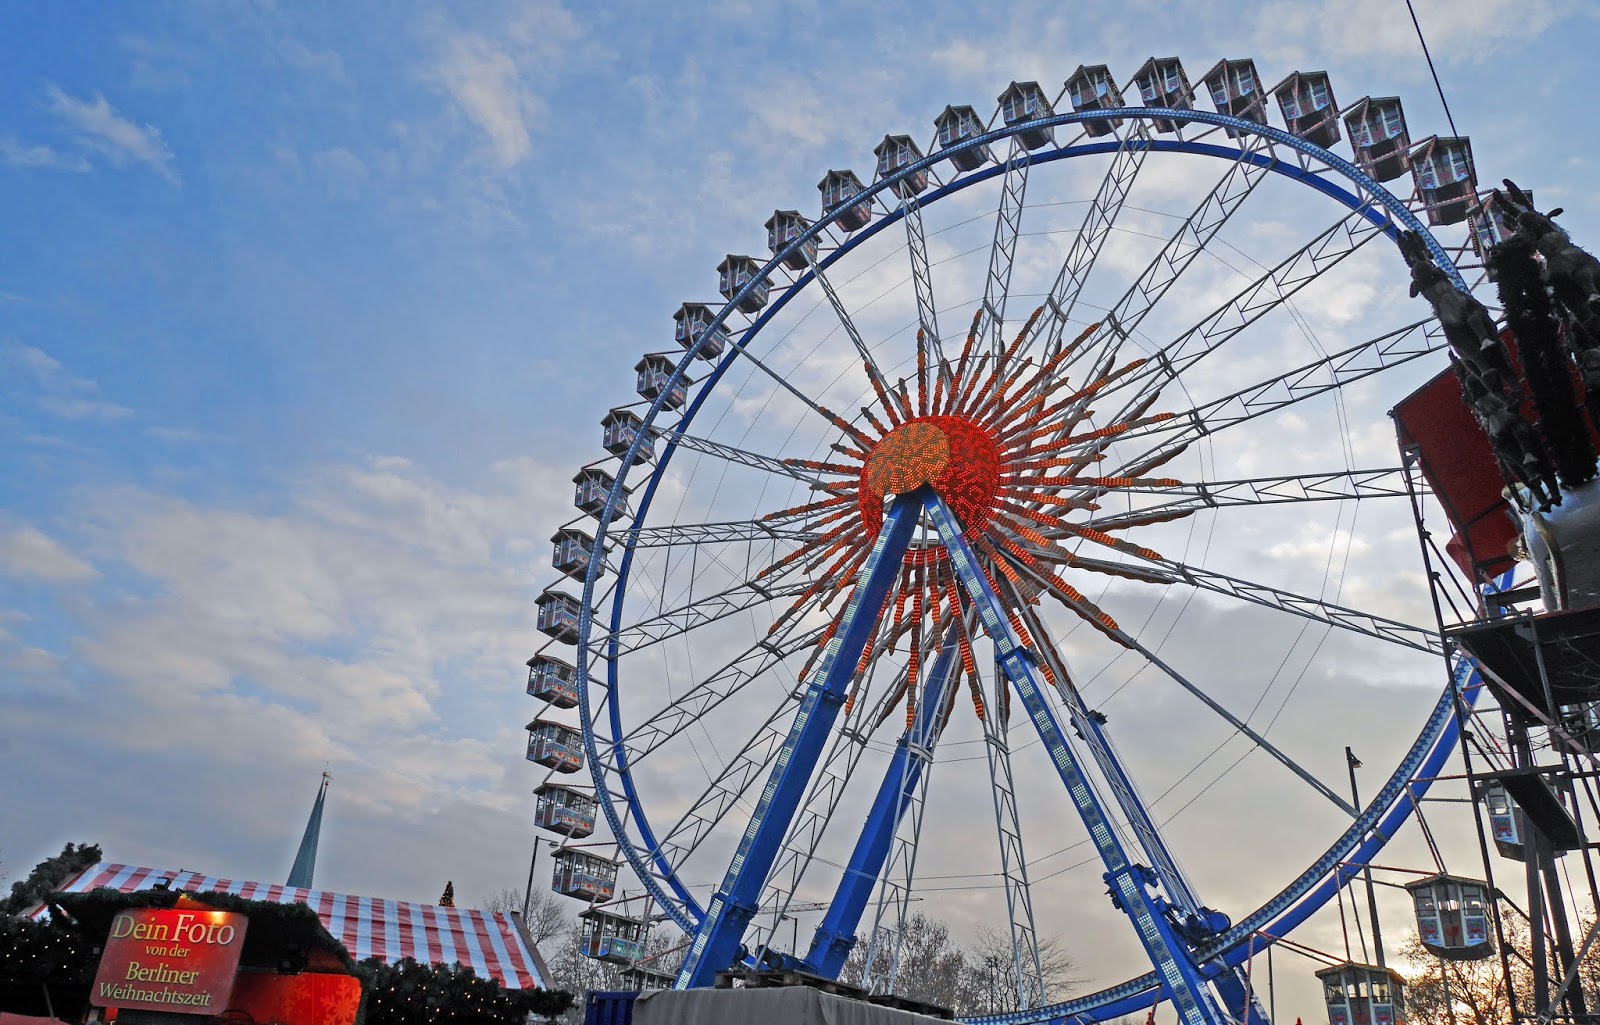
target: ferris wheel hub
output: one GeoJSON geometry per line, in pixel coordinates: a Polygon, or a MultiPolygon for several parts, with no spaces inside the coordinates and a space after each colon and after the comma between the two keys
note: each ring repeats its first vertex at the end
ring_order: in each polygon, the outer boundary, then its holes
{"type": "Polygon", "coordinates": [[[907,494],[922,486],[930,486],[943,497],[969,529],[982,529],[992,520],[1000,487],[1001,451],[993,430],[966,417],[944,415],[915,417],[894,427],[873,445],[861,473],[859,494],[863,521],[874,538],[882,518],[884,497],[907,494]]]}
{"type": "Polygon", "coordinates": [[[932,421],[918,420],[903,424],[890,432],[873,448],[863,472],[862,486],[880,497],[890,494],[906,494],[924,485],[932,484],[944,471],[950,462],[951,448],[949,437],[932,421]]]}

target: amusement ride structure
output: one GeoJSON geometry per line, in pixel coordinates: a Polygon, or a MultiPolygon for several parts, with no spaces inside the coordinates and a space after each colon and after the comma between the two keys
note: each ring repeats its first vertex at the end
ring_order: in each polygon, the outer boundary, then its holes
{"type": "MultiPolygon", "coordinates": [[[[1581,817],[1598,730],[1588,680],[1551,683],[1541,638],[1558,636],[1581,677],[1588,584],[1582,496],[1586,411],[1559,396],[1586,387],[1587,267],[1524,193],[1481,191],[1466,137],[1412,138],[1398,97],[1366,97],[1340,110],[1326,73],[1297,71],[1268,89],[1251,59],[1218,61],[1194,88],[1178,58],[1154,58],[1120,87],[1106,66],[1078,67],[1059,94],[1013,81],[987,117],[971,106],[944,107],[927,142],[886,135],[870,183],[850,170],[827,171],[816,216],[779,208],[766,223],[768,256],[728,255],[718,267],[721,302],[686,301],[675,315],[677,351],[647,353],[635,367],[638,401],[603,418],[604,458],[575,475],[577,517],[554,534],[554,567],[570,581],[538,596],[538,628],[549,640],[529,661],[528,693],[541,701],[526,756],[549,770],[538,789],[537,825],[566,837],[555,855],[554,889],[582,900],[584,953],[641,970],[650,922],[671,921],[688,937],[673,985],[704,988],[739,966],[857,978],[870,993],[894,992],[911,902],[979,878],[994,929],[1007,940],[1013,1000],[976,1021],[1105,1021],[1168,1002],[1181,1023],[1268,1021],[1252,964],[1360,877],[1443,776],[1478,799],[1492,841],[1523,860],[1544,982],[1519,1012],[1579,1020],[1583,998],[1560,974],[1582,960],[1553,858],[1586,848],[1581,817]],[[1040,936],[1079,929],[1041,894],[1044,861],[1023,835],[1058,843],[1072,812],[1100,880],[1079,887],[1132,926],[1119,941],[1145,965],[1101,990],[1064,999],[1047,991],[1040,936]],[[1362,805],[1328,782],[1329,762],[1305,740],[1341,701],[1356,715],[1349,740],[1408,726],[1388,756],[1394,768],[1362,805]],[[1232,741],[1253,757],[1203,774],[1228,788],[1211,841],[1156,805],[1232,741]],[[1414,702],[1334,696],[1294,727],[1292,696],[1339,683],[1333,668],[1413,682],[1414,702]],[[1358,541],[1399,524],[1409,555],[1375,590],[1339,584],[1358,541]],[[1275,806],[1294,822],[1302,868],[1269,879],[1255,868],[1275,806]],[[1516,336],[1545,331],[1539,346],[1503,339],[1494,288],[1522,287],[1503,318],[1516,336]],[[1535,541],[1538,585],[1514,580],[1517,538],[1535,541]],[[1371,434],[1394,405],[1403,453],[1371,434]],[[1319,532],[1311,576],[1293,551],[1308,529],[1319,532]],[[1448,766],[1465,726],[1472,737],[1465,774],[1448,766]],[[1226,671],[1181,662],[1223,647],[1226,671]],[[1416,626],[1395,609],[1428,614],[1431,580],[1438,623],[1416,626]],[[1166,787],[1155,801],[1135,781],[1137,764],[1166,787]],[[1546,267],[1571,268],[1543,307],[1546,267]],[[1325,345],[1313,321],[1360,334],[1325,345]],[[1441,547],[1426,526],[1444,517],[1455,539],[1441,547]],[[1487,681],[1504,720],[1478,711],[1487,681]]],[[[1492,880],[1448,873],[1442,861],[1408,883],[1426,948],[1452,959],[1505,956],[1492,880]]],[[[1333,1025],[1376,1025],[1404,1020],[1403,979],[1377,960],[1333,959],[1321,972],[1333,1025]]]]}

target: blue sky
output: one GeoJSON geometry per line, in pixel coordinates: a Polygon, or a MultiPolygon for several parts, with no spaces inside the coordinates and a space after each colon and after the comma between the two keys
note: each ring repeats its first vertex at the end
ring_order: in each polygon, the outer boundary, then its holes
{"type": "MultiPolygon", "coordinates": [[[[988,104],[1011,78],[1058,83],[1080,63],[1109,63],[1123,79],[1149,54],[1181,53],[1193,78],[1219,56],[1255,55],[1269,83],[1296,67],[1330,69],[1340,100],[1401,92],[1417,138],[1446,127],[1401,2],[1031,4],[981,14],[964,4],[759,3],[571,5],[528,3],[0,5],[0,771],[22,784],[0,790],[0,858],[11,877],[68,840],[98,839],[113,857],[257,879],[283,874],[324,764],[335,773],[320,871],[327,886],[429,899],[452,877],[467,898],[515,882],[530,834],[519,671],[533,644],[531,596],[550,578],[545,538],[568,514],[570,473],[599,454],[598,417],[629,397],[637,354],[667,347],[676,304],[713,293],[713,267],[725,252],[761,251],[760,224],[775,206],[815,207],[815,182],[828,167],[866,167],[883,132],[926,129],[946,102],[988,104]]],[[[1418,2],[1452,106],[1487,182],[1509,175],[1560,206],[1580,243],[1600,245],[1592,73],[1600,26],[1590,6],[1558,0],[1418,2]]]]}

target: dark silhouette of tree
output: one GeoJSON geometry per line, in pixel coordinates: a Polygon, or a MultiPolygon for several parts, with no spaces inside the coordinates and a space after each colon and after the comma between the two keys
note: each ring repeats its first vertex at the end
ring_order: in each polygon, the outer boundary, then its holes
{"type": "Polygon", "coordinates": [[[47,895],[55,891],[77,873],[99,862],[102,857],[101,847],[94,844],[76,845],[68,842],[59,854],[36,865],[26,878],[13,883],[10,895],[0,902],[0,915],[21,914],[42,903],[47,895]]]}
{"type": "MultiPolygon", "coordinates": [[[[965,949],[957,944],[945,923],[918,912],[908,918],[893,989],[897,995],[951,1009],[964,1016],[1015,1010],[1019,1007],[1015,962],[1009,935],[984,929],[965,949]]],[[[1075,986],[1074,965],[1057,937],[1041,940],[1040,956],[1048,1002],[1065,998],[1075,986]]],[[[860,986],[866,962],[867,944],[862,941],[852,951],[840,979],[860,986]]]]}
{"type": "Polygon", "coordinates": [[[570,1009],[574,1002],[572,993],[558,990],[518,990],[505,988],[494,978],[477,976],[472,968],[459,963],[424,965],[408,957],[392,965],[374,956],[357,964],[366,993],[365,1018],[367,1025],[486,1025],[525,1025],[530,1015],[550,1020],[570,1009]]]}
{"type": "MultiPolygon", "coordinates": [[[[953,939],[946,924],[928,917],[919,911],[909,917],[901,940],[899,960],[894,982],[894,993],[909,999],[954,1009],[961,992],[963,978],[967,965],[965,955],[953,939]]],[[[853,948],[839,979],[853,985],[862,985],[869,945],[863,940],[853,948]]],[[[893,952],[885,950],[874,956],[891,956],[893,952]]]]}
{"type": "MultiPolygon", "coordinates": [[[[1450,1025],[1453,1008],[1455,1025],[1500,1025],[1513,1020],[1500,957],[1496,956],[1476,961],[1457,962],[1440,959],[1423,947],[1414,932],[1399,952],[1403,959],[1419,967],[1413,972],[1407,972],[1407,1008],[1410,1025],[1450,1025]]],[[[1501,917],[1511,949],[1509,958],[1517,1010],[1525,1015],[1532,1012],[1533,979],[1528,922],[1519,910],[1502,901],[1501,917]]],[[[1591,1011],[1600,999],[1600,944],[1580,963],[1577,982],[1591,1011]]],[[[1577,937],[1586,935],[1593,919],[1580,917],[1577,937]]],[[[1552,992],[1560,985],[1561,973],[1551,965],[1552,992]]]]}
{"type": "MultiPolygon", "coordinates": [[[[1009,935],[985,928],[966,949],[966,971],[957,1010],[966,1015],[1006,1012],[1021,1009],[1013,951],[1009,935]]],[[[1048,937],[1039,941],[1040,967],[1045,988],[1044,1003],[1054,1002],[1066,998],[1076,987],[1075,966],[1057,937],[1048,937]]]]}
{"type": "MultiPolygon", "coordinates": [[[[573,928],[574,922],[567,906],[569,901],[547,889],[535,888],[528,906],[528,920],[523,924],[543,955],[545,945],[558,941],[573,928]]],[[[506,887],[494,892],[480,904],[480,909],[489,912],[522,914],[525,891],[514,887],[506,887]]]]}

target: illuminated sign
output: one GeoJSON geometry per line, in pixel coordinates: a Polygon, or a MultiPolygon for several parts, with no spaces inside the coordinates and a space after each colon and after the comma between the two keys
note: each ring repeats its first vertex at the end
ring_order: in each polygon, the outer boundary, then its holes
{"type": "Polygon", "coordinates": [[[123,910],[114,916],[92,992],[91,1003],[97,1006],[216,1016],[228,1007],[248,923],[246,915],[209,910],[190,904],[187,908],[123,910]]]}

